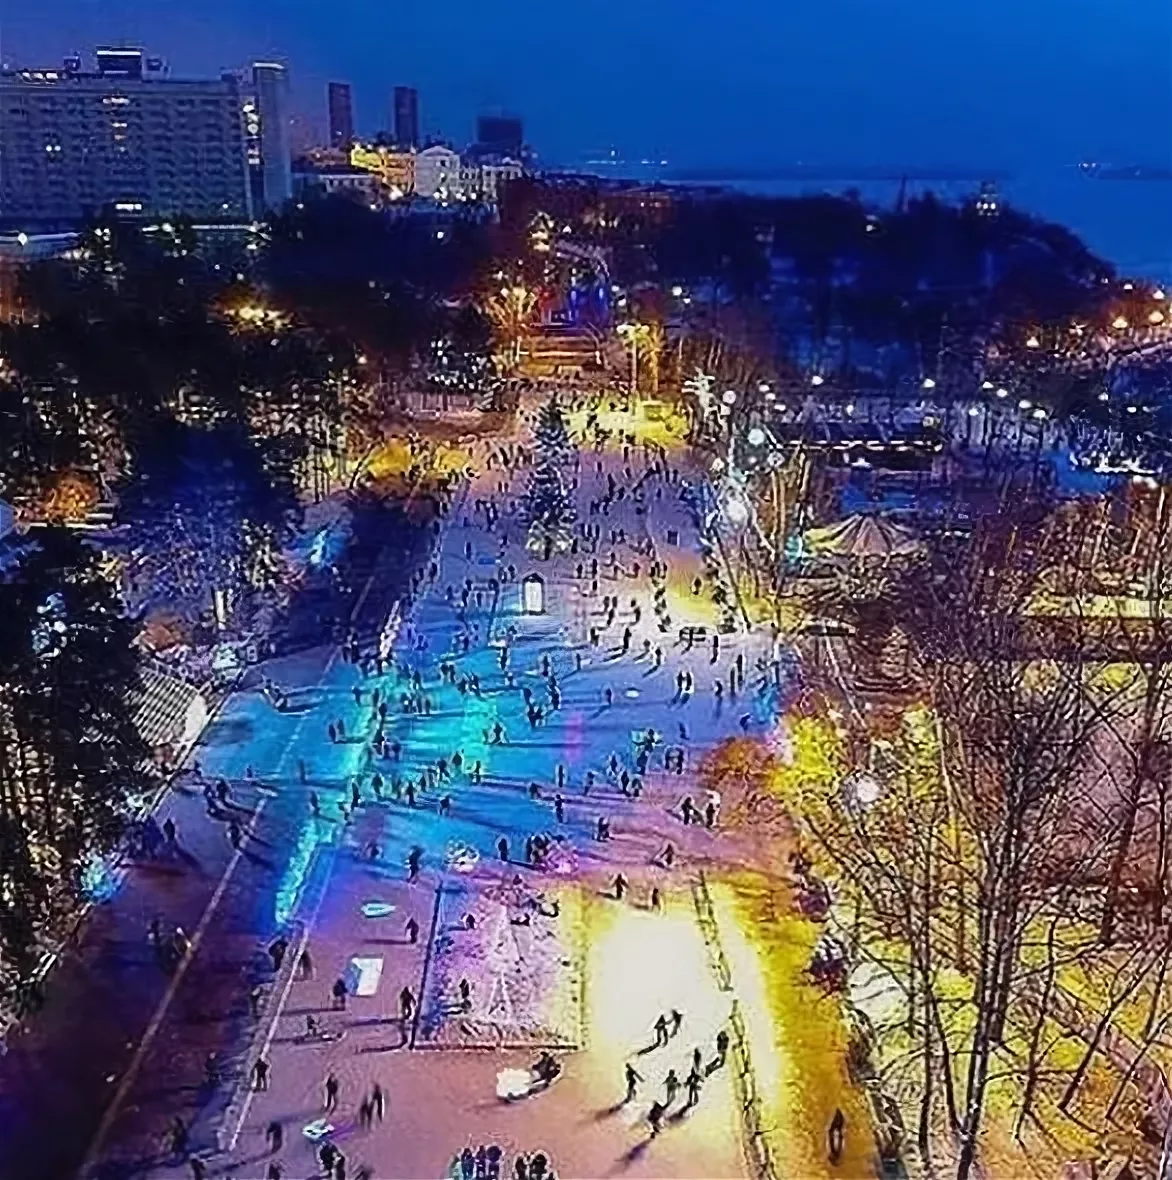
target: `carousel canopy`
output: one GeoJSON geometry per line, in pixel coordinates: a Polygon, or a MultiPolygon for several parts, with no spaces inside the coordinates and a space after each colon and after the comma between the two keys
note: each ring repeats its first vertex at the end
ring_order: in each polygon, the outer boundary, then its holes
{"type": "Polygon", "coordinates": [[[875,559],[909,555],[920,550],[920,543],[910,530],[883,516],[857,514],[831,525],[807,531],[804,536],[805,545],[814,555],[827,557],[850,559],[875,559]]]}

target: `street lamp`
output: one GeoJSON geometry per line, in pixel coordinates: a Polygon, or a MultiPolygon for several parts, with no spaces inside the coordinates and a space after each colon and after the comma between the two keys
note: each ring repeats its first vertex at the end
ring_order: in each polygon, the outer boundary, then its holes
{"type": "Polygon", "coordinates": [[[935,380],[930,377],[926,377],[922,383],[922,388],[926,390],[931,390],[935,388],[936,384],[935,380]]]}
{"type": "Polygon", "coordinates": [[[813,374],[810,380],[811,385],[816,387],[821,386],[824,382],[824,378],[819,374],[813,374]]]}
{"type": "Polygon", "coordinates": [[[766,436],[764,430],[759,427],[753,427],[748,434],[748,442],[753,446],[762,446],[766,440],[766,436]]]}

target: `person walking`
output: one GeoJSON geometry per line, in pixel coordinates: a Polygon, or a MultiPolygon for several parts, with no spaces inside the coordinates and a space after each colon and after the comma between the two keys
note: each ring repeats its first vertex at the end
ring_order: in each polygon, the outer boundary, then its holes
{"type": "Polygon", "coordinates": [[[718,1057],[718,1067],[723,1067],[727,1060],[727,1056],[729,1045],[729,1034],[724,1028],[717,1032],[715,1044],[718,1057]]]}
{"type": "Polygon", "coordinates": [[[666,1046],[669,1039],[667,1018],[661,1013],[657,1018],[654,1025],[654,1029],[656,1036],[655,1047],[666,1046]]]}
{"type": "Polygon", "coordinates": [[[370,1098],[373,1111],[379,1122],[383,1121],[385,1110],[385,1095],[380,1083],[376,1081],[372,1087],[370,1098]]]}
{"type": "Polygon", "coordinates": [[[626,1063],[625,1068],[626,1095],[623,1103],[629,1103],[635,1099],[637,1092],[637,1084],[643,1081],[642,1077],[637,1072],[630,1063],[626,1063]]]}
{"type": "Polygon", "coordinates": [[[269,1087],[270,1065],[263,1057],[257,1059],[253,1066],[252,1073],[253,1090],[257,1091],[267,1091],[269,1087]]]}
{"type": "Polygon", "coordinates": [[[283,1124],[278,1120],[274,1119],[267,1125],[265,1134],[269,1147],[270,1153],[274,1154],[281,1150],[283,1143],[283,1124]]]}
{"type": "Polygon", "coordinates": [[[400,1010],[403,1021],[407,1022],[411,1020],[415,1009],[415,999],[411,991],[408,987],[404,987],[400,994],[400,1010]]]}
{"type": "Polygon", "coordinates": [[[651,1138],[656,1137],[659,1133],[665,1108],[659,1101],[654,1101],[647,1114],[647,1120],[651,1130],[651,1138]]]}
{"type": "Polygon", "coordinates": [[[337,1010],[344,1010],[346,1006],[346,999],[348,992],[347,985],[343,977],[338,977],[335,981],[332,987],[332,992],[333,1008],[337,1010]]]}
{"type": "Polygon", "coordinates": [[[682,1025],[683,1015],[679,1010],[673,1008],[670,1013],[670,1036],[674,1038],[679,1032],[682,1025]]]}
{"type": "Polygon", "coordinates": [[[340,1085],[339,1080],[331,1069],[326,1078],[324,1084],[324,1092],[325,1096],[324,1109],[328,1112],[332,1112],[337,1108],[340,1085]]]}
{"type": "Polygon", "coordinates": [[[304,980],[312,978],[313,974],[313,967],[312,960],[308,946],[301,953],[298,960],[298,969],[299,977],[304,980]]]}
{"type": "Polygon", "coordinates": [[[680,1088],[680,1083],[675,1070],[671,1069],[668,1073],[665,1079],[664,1084],[666,1097],[665,1106],[670,1107],[674,1101],[677,1094],[680,1088]]]}
{"type": "Polygon", "coordinates": [[[846,1120],[840,1108],[836,1108],[828,1129],[828,1145],[830,1162],[835,1165],[840,1161],[844,1144],[844,1137],[846,1120]]]}
{"type": "Polygon", "coordinates": [[[409,945],[417,945],[419,930],[419,924],[413,916],[410,916],[406,923],[406,932],[409,945]]]}
{"type": "Polygon", "coordinates": [[[613,884],[615,897],[617,901],[622,901],[627,888],[627,881],[623,874],[620,873],[615,876],[613,884]]]}

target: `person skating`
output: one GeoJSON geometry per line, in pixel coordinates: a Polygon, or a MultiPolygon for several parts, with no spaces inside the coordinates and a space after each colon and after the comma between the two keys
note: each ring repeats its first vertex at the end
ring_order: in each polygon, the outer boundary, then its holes
{"type": "Polygon", "coordinates": [[[653,912],[660,912],[662,904],[660,891],[658,887],[652,887],[650,894],[650,907],[653,912]]]}
{"type": "Polygon", "coordinates": [[[555,797],[555,816],[556,822],[561,823],[565,822],[565,816],[564,801],[561,795],[557,794],[555,797]]]}
{"type": "Polygon", "coordinates": [[[268,1062],[263,1058],[258,1058],[253,1066],[252,1073],[252,1082],[254,1091],[266,1091],[269,1087],[270,1067],[268,1062]]]}
{"type": "Polygon", "coordinates": [[[283,1145],[283,1135],[284,1137],[283,1124],[278,1120],[274,1119],[267,1125],[265,1134],[266,1140],[269,1146],[270,1153],[275,1154],[280,1151],[283,1145]]]}
{"type": "Polygon", "coordinates": [[[471,986],[469,982],[466,978],[462,978],[459,982],[458,989],[461,1010],[466,1013],[471,1010],[471,986]]]}
{"type": "Polygon", "coordinates": [[[415,1008],[415,999],[411,991],[408,987],[404,987],[400,993],[399,999],[401,1016],[404,1022],[410,1021],[413,1015],[415,1008]]]}
{"type": "Polygon", "coordinates": [[[386,1101],[384,1092],[380,1083],[376,1081],[372,1087],[370,1098],[374,1115],[381,1123],[384,1117],[386,1101]]]}
{"type": "Polygon", "coordinates": [[[669,1040],[668,1023],[666,1016],[661,1013],[656,1019],[654,1025],[654,1029],[656,1037],[655,1043],[655,1047],[659,1047],[666,1046],[669,1040]]]}
{"type": "Polygon", "coordinates": [[[651,1130],[651,1138],[656,1137],[659,1133],[665,1108],[659,1101],[654,1101],[647,1114],[647,1120],[651,1130]]]}
{"type": "Polygon", "coordinates": [[[266,1170],[266,1180],[282,1180],[283,1173],[281,1166],[278,1162],[270,1162],[266,1170]]]}
{"type": "Polygon", "coordinates": [[[324,1084],[324,1093],[325,1097],[324,1108],[327,1112],[331,1112],[337,1108],[340,1085],[339,1081],[332,1069],[327,1075],[324,1084]]]}
{"type": "Polygon", "coordinates": [[[716,1036],[715,1042],[717,1054],[717,1061],[718,1067],[723,1067],[727,1060],[727,1054],[729,1046],[729,1034],[725,1029],[721,1029],[716,1036]]]}
{"type": "Polygon", "coordinates": [[[665,1100],[665,1106],[670,1107],[674,1101],[677,1094],[680,1088],[680,1083],[675,1070],[671,1069],[668,1073],[665,1079],[664,1084],[666,1097],[665,1100]]]}
{"type": "Polygon", "coordinates": [[[674,1038],[679,1032],[682,1025],[683,1015],[679,1010],[673,1008],[670,1013],[670,1035],[674,1038]]]}
{"type": "Polygon", "coordinates": [[[206,1180],[207,1176],[207,1166],[199,1157],[193,1157],[189,1160],[189,1164],[192,1176],[192,1180],[206,1180]]]}
{"type": "Polygon", "coordinates": [[[415,918],[412,916],[408,918],[405,926],[407,938],[409,945],[414,945],[418,942],[419,925],[415,918]]]}
{"type": "Polygon", "coordinates": [[[188,1151],[190,1139],[188,1127],[180,1116],[176,1115],[173,1119],[168,1135],[172,1156],[185,1156],[188,1151]]]}
{"type": "Polygon", "coordinates": [[[698,1105],[703,1078],[698,1066],[694,1065],[686,1080],[687,1096],[687,1108],[692,1108],[698,1105]]]}
{"type": "Polygon", "coordinates": [[[637,1092],[637,1085],[643,1080],[630,1063],[626,1063],[625,1068],[626,1095],[623,1103],[629,1103],[635,1099],[637,1092]]]}
{"type": "Polygon", "coordinates": [[[412,849],[407,859],[408,873],[408,879],[409,883],[413,883],[418,879],[420,871],[422,853],[422,849],[417,846],[412,849]]]}
{"type": "Polygon", "coordinates": [[[831,1164],[837,1164],[841,1158],[844,1144],[845,1118],[841,1109],[836,1108],[828,1129],[828,1142],[829,1156],[831,1164]]]}
{"type": "Polygon", "coordinates": [[[497,846],[498,858],[503,862],[507,862],[509,858],[509,845],[506,837],[501,836],[497,842],[497,846]]]}
{"type": "Polygon", "coordinates": [[[268,946],[268,951],[274,972],[279,972],[283,963],[284,958],[288,948],[288,941],[283,936],[279,936],[268,946]]]}
{"type": "Polygon", "coordinates": [[[613,882],[615,900],[622,901],[625,895],[627,888],[627,881],[625,877],[622,873],[617,873],[613,882]]]}

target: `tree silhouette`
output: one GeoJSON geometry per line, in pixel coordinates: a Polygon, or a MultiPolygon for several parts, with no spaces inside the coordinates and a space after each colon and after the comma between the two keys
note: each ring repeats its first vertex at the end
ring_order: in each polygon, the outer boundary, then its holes
{"type": "Polygon", "coordinates": [[[40,950],[60,936],[82,900],[84,874],[93,857],[109,852],[120,839],[131,800],[147,790],[146,749],[133,722],[132,696],[138,687],[134,626],[120,611],[114,588],[99,572],[99,553],[61,528],[39,531],[8,581],[0,583],[0,828],[0,988],[9,994],[34,969],[40,950]]]}

